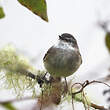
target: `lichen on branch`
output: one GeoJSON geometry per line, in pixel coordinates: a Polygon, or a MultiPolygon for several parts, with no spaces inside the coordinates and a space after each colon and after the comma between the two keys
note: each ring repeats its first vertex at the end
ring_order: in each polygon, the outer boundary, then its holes
{"type": "Polygon", "coordinates": [[[13,46],[9,44],[4,47],[0,49],[0,72],[1,70],[0,75],[0,80],[3,80],[0,82],[2,82],[0,87],[2,88],[13,89],[14,89],[15,93],[17,93],[18,96],[22,96],[25,90],[31,90],[34,94],[35,96],[35,86],[37,83],[37,81],[28,76],[26,72],[28,72],[28,71],[33,73],[34,76],[34,74],[36,75],[45,73],[43,72],[45,71],[41,71],[34,68],[31,64],[27,58],[22,55],[18,54],[16,50],[13,46]]]}

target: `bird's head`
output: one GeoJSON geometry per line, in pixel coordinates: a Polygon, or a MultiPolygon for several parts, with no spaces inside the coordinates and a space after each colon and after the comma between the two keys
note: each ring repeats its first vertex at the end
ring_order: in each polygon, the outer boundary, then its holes
{"type": "Polygon", "coordinates": [[[74,47],[79,47],[77,45],[77,41],[76,40],[71,34],[65,33],[61,35],[59,35],[59,40],[67,43],[73,46],[74,47]]]}

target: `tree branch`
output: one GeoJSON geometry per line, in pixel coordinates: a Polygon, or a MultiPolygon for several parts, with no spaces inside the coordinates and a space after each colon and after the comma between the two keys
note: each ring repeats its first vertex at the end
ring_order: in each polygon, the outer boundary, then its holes
{"type": "Polygon", "coordinates": [[[97,105],[93,103],[91,103],[91,107],[96,108],[94,109],[105,110],[109,110],[107,109],[102,106],[97,105]]]}
{"type": "MultiPolygon", "coordinates": [[[[110,85],[107,84],[103,82],[100,81],[95,81],[95,80],[91,81],[90,83],[87,79],[84,83],[76,83],[72,85],[72,87],[71,87],[71,92],[72,92],[72,89],[75,85],[80,85],[82,87],[79,89],[79,91],[76,91],[76,92],[72,93],[72,100],[73,100],[74,97],[75,97],[76,94],[82,93],[85,87],[87,87],[89,85],[94,83],[100,83],[103,84],[109,87],[110,88],[110,85]]],[[[100,106],[90,102],[89,102],[90,103],[89,106],[91,106],[92,108],[98,109],[98,110],[109,110],[103,107],[103,106],[100,106]]],[[[85,105],[85,102],[83,100],[81,101],[85,105]]],[[[72,101],[73,102],[73,101],[72,101]]],[[[88,104],[87,105],[88,105],[88,104]]]]}

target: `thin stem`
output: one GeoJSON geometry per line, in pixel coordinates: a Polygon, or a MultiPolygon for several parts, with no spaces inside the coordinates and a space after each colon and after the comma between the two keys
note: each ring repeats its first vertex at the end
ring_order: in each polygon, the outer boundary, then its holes
{"type": "Polygon", "coordinates": [[[107,109],[102,106],[97,105],[93,103],[91,103],[91,107],[96,108],[94,109],[105,110],[109,110],[107,109]]]}
{"type": "Polygon", "coordinates": [[[65,81],[67,89],[68,89],[68,86],[67,81],[65,76],[65,81]]]}
{"type": "Polygon", "coordinates": [[[40,110],[42,110],[43,98],[43,91],[42,89],[42,94],[41,101],[40,110]]]}
{"type": "Polygon", "coordinates": [[[73,110],[75,110],[74,105],[74,98],[72,98],[72,106],[73,110]]]}
{"type": "MultiPolygon", "coordinates": [[[[71,92],[72,92],[72,88],[76,85],[80,85],[81,87],[81,89],[79,91],[72,93],[72,99],[76,94],[80,93],[83,93],[84,88],[91,84],[96,83],[100,83],[105,85],[109,87],[110,89],[110,85],[109,85],[105,83],[100,81],[96,81],[94,80],[90,82],[88,80],[83,83],[77,83],[73,84],[71,88],[71,92]]],[[[88,104],[87,102],[87,105],[99,110],[108,110],[102,106],[97,105],[92,103],[88,104]]],[[[85,106],[85,101],[82,100],[82,102],[85,106]]]]}
{"type": "Polygon", "coordinates": [[[85,106],[85,110],[88,108],[88,110],[89,110],[89,104],[87,99],[86,98],[84,91],[82,91],[83,96],[84,98],[85,106]],[[87,106],[87,107],[86,108],[86,106],[87,106]]]}
{"type": "Polygon", "coordinates": [[[29,77],[33,79],[36,79],[37,77],[37,75],[35,75],[32,73],[28,71],[24,70],[20,70],[17,72],[21,72],[20,73],[29,77]]]}

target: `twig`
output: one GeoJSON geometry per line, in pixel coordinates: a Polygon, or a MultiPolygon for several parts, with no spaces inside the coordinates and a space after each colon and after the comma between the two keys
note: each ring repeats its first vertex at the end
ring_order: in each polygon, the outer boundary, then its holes
{"type": "MultiPolygon", "coordinates": [[[[71,92],[72,92],[72,88],[76,85],[80,85],[81,87],[81,89],[79,91],[72,93],[72,101],[75,95],[83,92],[84,88],[91,84],[96,83],[100,83],[105,85],[109,87],[110,89],[110,85],[109,85],[105,83],[100,81],[96,81],[94,80],[90,82],[87,80],[83,83],[77,83],[73,84],[71,88],[71,92]]],[[[102,106],[97,105],[90,102],[90,105],[87,106],[90,106],[96,109],[103,110],[108,110],[102,106]]],[[[83,104],[86,104],[84,103],[86,102],[82,101],[83,104]]],[[[88,104],[88,103],[87,102],[87,104],[88,104]]]]}
{"type": "Polygon", "coordinates": [[[78,85],[79,84],[82,88],[78,91],[74,93],[71,94],[75,95],[82,92],[84,89],[86,87],[91,84],[96,83],[100,83],[105,85],[109,87],[110,89],[110,85],[109,85],[105,83],[100,81],[96,81],[94,80],[90,82],[87,80],[83,83],[76,83],[72,85],[71,89],[72,91],[73,86],[78,85]]]}
{"type": "Polygon", "coordinates": [[[37,81],[41,88],[43,86],[41,85],[45,83],[48,84],[50,83],[50,80],[46,80],[48,79],[45,77],[47,73],[46,71],[45,75],[36,75],[26,70],[19,70],[17,71],[24,75],[29,77],[37,81]]]}
{"type": "Polygon", "coordinates": [[[42,89],[42,94],[41,101],[40,110],[42,110],[42,108],[43,102],[42,104],[43,100],[43,91],[42,89]]]}
{"type": "Polygon", "coordinates": [[[105,110],[109,110],[107,109],[102,106],[97,105],[93,103],[91,103],[91,107],[96,108],[94,109],[105,110]]]}
{"type": "Polygon", "coordinates": [[[26,70],[18,70],[19,74],[20,73],[33,79],[36,79],[37,75],[35,75],[32,73],[26,70]]]}

